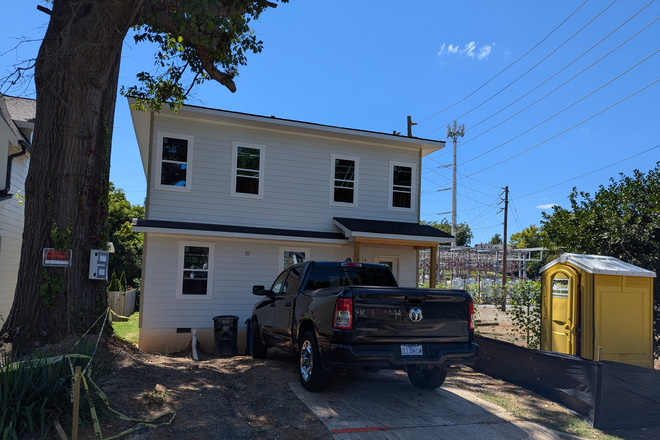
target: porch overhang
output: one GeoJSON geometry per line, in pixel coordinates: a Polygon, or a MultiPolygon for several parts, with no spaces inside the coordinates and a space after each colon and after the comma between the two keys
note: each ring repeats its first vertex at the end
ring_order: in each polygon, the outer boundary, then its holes
{"type": "Polygon", "coordinates": [[[416,223],[397,222],[389,221],[346,218],[334,217],[333,219],[336,226],[340,228],[346,238],[350,241],[357,243],[400,245],[410,245],[418,247],[434,247],[441,243],[450,243],[454,237],[430,226],[416,223]]]}

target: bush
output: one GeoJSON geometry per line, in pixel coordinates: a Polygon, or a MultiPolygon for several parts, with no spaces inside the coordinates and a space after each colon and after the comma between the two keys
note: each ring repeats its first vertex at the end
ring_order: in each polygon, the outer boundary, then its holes
{"type": "Polygon", "coordinates": [[[119,284],[121,292],[122,291],[126,291],[128,290],[127,287],[126,275],[124,271],[123,270],[119,279],[119,284]]]}
{"type": "MultiPolygon", "coordinates": [[[[0,361],[0,439],[16,439],[38,430],[44,439],[53,433],[53,421],[58,420],[71,424],[73,410],[72,398],[72,370],[68,359],[42,358],[25,357],[21,359],[6,353],[0,361]]],[[[92,357],[92,359],[70,358],[72,366],[80,365],[83,370],[88,363],[92,361],[92,379],[98,386],[108,378],[110,363],[109,359],[102,359],[98,362],[93,358],[96,345],[96,340],[83,341],[69,350],[69,354],[80,354],[92,357]]],[[[91,421],[91,415],[88,405],[80,404],[79,417],[83,423],[91,421]]],[[[100,398],[95,393],[94,400],[100,402],[100,398]]],[[[96,408],[106,408],[103,404],[96,408]]]]}
{"type": "Polygon", "coordinates": [[[118,279],[116,275],[116,272],[113,271],[111,278],[111,281],[108,287],[108,291],[120,291],[121,287],[118,279]]]}
{"type": "Polygon", "coordinates": [[[541,285],[540,281],[530,281],[520,280],[509,284],[506,289],[509,296],[509,306],[506,312],[510,317],[514,328],[512,332],[516,341],[524,341],[527,348],[537,349],[540,347],[541,331],[541,285]]]}

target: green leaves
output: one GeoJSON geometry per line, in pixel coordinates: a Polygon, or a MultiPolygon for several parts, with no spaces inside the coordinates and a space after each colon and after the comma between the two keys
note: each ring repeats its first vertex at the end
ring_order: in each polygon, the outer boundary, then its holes
{"type": "Polygon", "coordinates": [[[257,19],[264,10],[275,4],[262,0],[234,0],[220,2],[216,0],[147,0],[133,28],[135,43],[148,42],[158,45],[153,59],[157,70],[153,73],[143,72],[137,75],[138,85],[121,88],[121,95],[135,97],[134,109],[145,111],[150,110],[159,111],[166,102],[174,111],[178,110],[193,87],[210,79],[216,80],[235,92],[234,78],[238,76],[238,67],[247,64],[247,53],[261,53],[263,45],[249,25],[251,19],[257,19]]]}
{"type": "Polygon", "coordinates": [[[541,283],[537,281],[518,280],[518,281],[507,284],[507,293],[509,297],[509,305],[506,312],[509,316],[514,327],[512,334],[516,340],[525,342],[527,348],[537,349],[540,347],[541,327],[541,283]]]}
{"type": "MultiPolygon", "coordinates": [[[[469,246],[473,235],[470,228],[467,223],[458,223],[456,226],[456,238],[458,246],[469,246]]],[[[451,225],[447,219],[442,219],[440,222],[432,221],[431,222],[423,221],[420,223],[431,226],[448,234],[451,234],[451,225]]]]}

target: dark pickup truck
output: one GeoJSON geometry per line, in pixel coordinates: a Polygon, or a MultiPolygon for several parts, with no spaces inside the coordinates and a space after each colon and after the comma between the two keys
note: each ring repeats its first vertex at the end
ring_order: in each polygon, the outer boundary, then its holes
{"type": "Polygon", "coordinates": [[[462,290],[399,288],[391,271],[386,265],[347,262],[309,262],[293,265],[279,275],[269,290],[261,286],[253,286],[253,294],[265,297],[254,306],[251,322],[252,352],[254,358],[265,358],[269,347],[284,350],[298,355],[300,362],[299,375],[302,385],[309,391],[323,390],[328,386],[333,369],[345,367],[363,367],[369,371],[384,369],[404,369],[413,385],[420,388],[433,389],[441,386],[449,369],[461,365],[471,365],[475,361],[478,347],[474,342],[473,302],[469,294],[462,290]]]}

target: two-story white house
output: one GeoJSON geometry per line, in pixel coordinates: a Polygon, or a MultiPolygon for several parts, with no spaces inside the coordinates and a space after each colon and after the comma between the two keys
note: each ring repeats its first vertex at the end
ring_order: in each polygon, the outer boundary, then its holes
{"type": "Polygon", "coordinates": [[[258,298],[252,295],[252,285],[270,285],[281,270],[296,262],[311,260],[354,261],[389,264],[401,286],[417,286],[418,250],[450,242],[452,237],[434,228],[419,224],[421,157],[444,147],[443,142],[190,106],[185,106],[176,114],[166,109],[158,113],[131,112],[147,180],[146,219],[134,221],[134,229],[145,233],[141,300],[139,349],[155,352],[173,352],[186,348],[191,340],[191,329],[198,329],[200,343],[208,352],[213,350],[213,316],[232,315],[239,316],[239,354],[245,346],[245,322],[258,298]]]}
{"type": "Polygon", "coordinates": [[[23,189],[29,165],[30,145],[34,124],[36,109],[36,101],[31,99],[13,97],[0,95],[0,318],[0,326],[9,313],[14,298],[17,279],[24,222],[24,208],[15,195],[23,189]]]}

